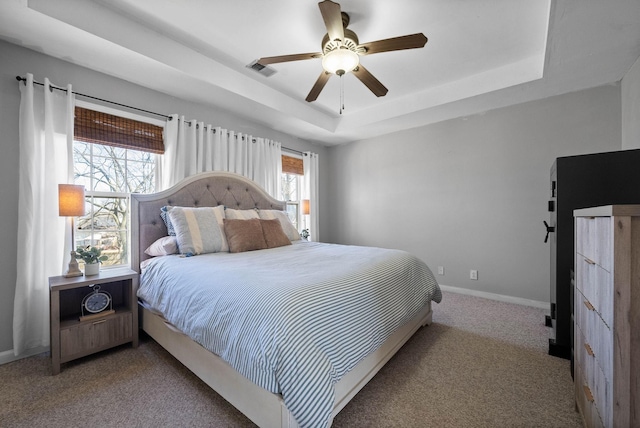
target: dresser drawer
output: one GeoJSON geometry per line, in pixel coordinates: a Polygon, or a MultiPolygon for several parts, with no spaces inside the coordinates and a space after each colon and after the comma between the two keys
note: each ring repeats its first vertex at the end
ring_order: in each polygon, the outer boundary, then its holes
{"type": "Polygon", "coordinates": [[[613,416],[610,414],[612,391],[612,385],[609,378],[606,377],[598,360],[592,348],[592,344],[587,341],[579,329],[575,335],[575,346],[574,351],[576,371],[580,371],[582,384],[587,386],[593,399],[593,403],[601,420],[602,420],[605,426],[611,426],[607,421],[613,416]]]}
{"type": "Polygon", "coordinates": [[[580,365],[575,364],[574,380],[575,396],[576,402],[582,414],[588,428],[603,428],[604,426],[597,409],[594,396],[584,380],[584,374],[580,365]]]}
{"type": "Polygon", "coordinates": [[[612,379],[612,374],[613,336],[612,332],[604,322],[598,313],[594,310],[590,309],[592,307],[589,301],[578,291],[575,297],[575,322],[576,330],[575,335],[579,330],[584,338],[583,341],[589,345],[595,357],[595,359],[606,379],[612,379]]]}
{"type": "Polygon", "coordinates": [[[611,219],[608,217],[578,217],[576,220],[576,252],[591,260],[606,270],[611,272],[612,266],[611,262],[612,246],[612,232],[611,219]]]}
{"type": "Polygon", "coordinates": [[[581,255],[576,255],[576,264],[575,268],[576,274],[576,287],[593,306],[595,310],[610,328],[613,324],[613,274],[591,260],[581,255]]]}

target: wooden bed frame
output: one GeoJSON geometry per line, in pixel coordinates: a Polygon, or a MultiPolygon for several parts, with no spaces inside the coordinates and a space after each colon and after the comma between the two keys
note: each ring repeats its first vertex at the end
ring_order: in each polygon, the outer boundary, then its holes
{"type": "MultiPolygon", "coordinates": [[[[285,203],[272,198],[259,186],[251,180],[236,174],[224,172],[211,172],[193,175],[170,189],[154,194],[133,194],[131,198],[132,239],[131,250],[132,269],[140,273],[140,262],[149,257],[143,251],[157,239],[168,234],[160,215],[160,208],[166,205],[189,206],[216,206],[222,204],[230,208],[243,209],[259,208],[284,210],[285,203]]],[[[294,428],[298,426],[279,394],[272,393],[258,386],[239,373],[226,362],[197,343],[141,304],[140,309],[140,327],[164,348],[208,385],[260,427],[281,427],[294,428]]],[[[333,417],[353,398],[420,327],[430,324],[432,319],[431,305],[427,304],[419,314],[394,333],[380,348],[363,360],[336,384],[333,417]]]]}

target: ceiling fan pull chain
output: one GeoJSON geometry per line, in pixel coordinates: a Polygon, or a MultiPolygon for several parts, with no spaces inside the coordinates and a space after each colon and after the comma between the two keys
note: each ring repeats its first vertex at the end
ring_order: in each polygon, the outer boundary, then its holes
{"type": "Polygon", "coordinates": [[[339,76],[340,82],[340,114],[341,116],[344,109],[344,90],[343,75],[341,75],[339,76]]]}

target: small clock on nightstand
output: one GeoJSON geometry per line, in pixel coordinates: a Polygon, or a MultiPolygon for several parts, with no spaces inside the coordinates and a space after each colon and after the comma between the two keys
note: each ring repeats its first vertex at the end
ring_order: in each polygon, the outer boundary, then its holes
{"type": "Polygon", "coordinates": [[[113,304],[111,294],[106,291],[101,291],[100,285],[92,285],[93,291],[85,296],[81,304],[81,312],[80,321],[84,321],[105,316],[114,313],[113,304]]]}

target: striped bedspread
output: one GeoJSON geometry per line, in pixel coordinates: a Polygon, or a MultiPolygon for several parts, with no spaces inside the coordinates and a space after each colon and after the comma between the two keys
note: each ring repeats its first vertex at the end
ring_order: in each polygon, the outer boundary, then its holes
{"type": "Polygon", "coordinates": [[[138,296],[175,326],[206,348],[218,355],[251,381],[272,392],[281,394],[287,407],[301,427],[325,427],[330,425],[334,399],[334,385],[359,362],[376,349],[397,329],[419,312],[428,302],[441,300],[440,289],[429,268],[417,258],[404,251],[308,242],[300,242],[290,246],[242,253],[217,253],[184,258],[177,256],[156,257],[142,272],[138,296]]]}

